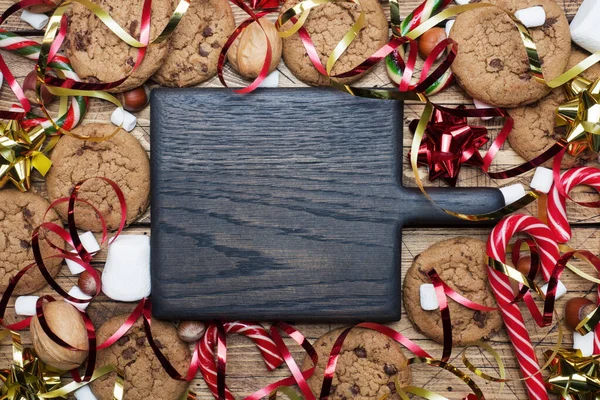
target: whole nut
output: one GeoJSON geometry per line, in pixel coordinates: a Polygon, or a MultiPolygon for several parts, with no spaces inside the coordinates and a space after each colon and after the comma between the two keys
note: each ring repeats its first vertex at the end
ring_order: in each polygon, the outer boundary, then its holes
{"type": "Polygon", "coordinates": [[[192,343],[196,342],[201,339],[204,334],[205,330],[205,324],[199,321],[181,321],[178,326],[177,332],[180,339],[187,343],[192,343]]]}
{"type": "Polygon", "coordinates": [[[570,329],[575,330],[578,324],[589,314],[597,307],[591,300],[583,297],[576,297],[576,298],[569,299],[565,305],[565,309],[564,314],[565,323],[570,329]]]}
{"type": "MultiPolygon", "coordinates": [[[[36,94],[36,90],[37,72],[34,70],[29,73],[26,77],[23,82],[23,90],[25,95],[29,101],[33,104],[39,104],[36,94]]],[[[49,92],[45,84],[42,84],[41,91],[42,100],[44,105],[48,105],[54,98],[55,96],[49,92]]]]}
{"type": "Polygon", "coordinates": [[[271,44],[272,56],[268,73],[272,73],[280,63],[282,50],[282,40],[274,24],[265,18],[260,18],[260,27],[256,21],[253,21],[236,39],[228,50],[227,55],[229,61],[234,69],[241,75],[246,78],[251,79],[258,77],[263,66],[267,52],[267,40],[265,36],[265,31],[271,44]]]}
{"type": "Polygon", "coordinates": [[[139,87],[119,94],[119,99],[122,104],[124,109],[130,112],[138,112],[144,109],[148,105],[149,101],[149,96],[150,90],[145,84],[139,87]]]}
{"type": "Polygon", "coordinates": [[[437,45],[447,37],[444,29],[439,27],[434,27],[424,33],[418,40],[418,48],[420,56],[424,59],[426,59],[437,45]]]}
{"type": "MultiPolygon", "coordinates": [[[[42,4],[38,4],[25,7],[28,10],[34,13],[45,13],[50,11],[54,9],[59,5],[61,4],[63,0],[47,0],[42,4]]],[[[14,0],[15,4],[21,0],[14,0]]]]}
{"type": "Polygon", "coordinates": [[[528,276],[529,273],[531,268],[531,257],[529,256],[525,256],[520,258],[517,262],[516,269],[523,274],[523,275],[528,276]]]}
{"type": "Polygon", "coordinates": [[[47,364],[61,370],[70,370],[81,365],[88,355],[88,337],[86,327],[83,319],[79,311],[70,304],[63,301],[53,301],[55,302],[46,303],[43,308],[45,318],[50,330],[62,340],[78,350],[73,350],[67,349],[54,342],[42,329],[37,315],[32,318],[30,329],[34,348],[39,358],[47,364]]]}
{"type": "Polygon", "coordinates": [[[97,288],[96,282],[93,277],[91,273],[86,270],[81,273],[78,280],[78,286],[81,291],[85,294],[89,296],[95,296],[97,288]]]}

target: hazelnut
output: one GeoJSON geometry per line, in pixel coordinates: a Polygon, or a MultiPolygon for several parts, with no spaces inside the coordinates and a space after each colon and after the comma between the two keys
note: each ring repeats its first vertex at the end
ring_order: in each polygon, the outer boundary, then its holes
{"type": "Polygon", "coordinates": [[[446,33],[444,29],[439,27],[434,27],[422,34],[418,40],[418,49],[420,56],[424,59],[426,59],[437,45],[442,41],[447,38],[446,33]]]}
{"type": "Polygon", "coordinates": [[[85,294],[89,296],[95,296],[97,291],[97,287],[96,282],[93,277],[91,273],[86,270],[81,273],[78,280],[78,286],[81,291],[85,294]]]}
{"type": "MultiPolygon", "coordinates": [[[[26,7],[25,8],[31,12],[36,13],[45,13],[50,11],[54,9],[63,2],[61,1],[63,0],[47,0],[42,4],[37,4],[26,7]]],[[[15,3],[19,2],[19,0],[14,0],[15,3]]]]}
{"type": "MultiPolygon", "coordinates": [[[[33,104],[39,104],[36,92],[37,72],[33,69],[26,77],[23,82],[23,90],[25,95],[29,101],[33,104]]],[[[45,84],[42,84],[41,91],[42,100],[44,105],[48,105],[54,98],[55,96],[49,92],[45,84]]]]}
{"type": "Polygon", "coordinates": [[[51,331],[56,334],[59,338],[78,350],[73,350],[67,349],[54,342],[42,329],[37,315],[32,318],[30,329],[34,348],[39,358],[47,364],[60,370],[70,370],[81,365],[88,355],[88,337],[86,327],[83,319],[79,311],[70,304],[63,301],[54,301],[43,305],[44,316],[51,331]]]}
{"type": "MultiPolygon", "coordinates": [[[[519,258],[515,267],[518,271],[522,273],[523,275],[528,276],[529,273],[531,268],[531,257],[529,256],[525,256],[520,258],[519,258]]],[[[518,291],[518,287],[519,285],[517,281],[511,280],[511,285],[515,291],[518,291]]]]}
{"type": "Polygon", "coordinates": [[[183,341],[187,343],[193,343],[201,339],[205,331],[205,326],[203,322],[197,321],[181,321],[178,326],[177,331],[179,338],[183,341]]]}
{"type": "Polygon", "coordinates": [[[272,51],[272,57],[268,73],[270,73],[275,70],[279,63],[281,58],[282,48],[282,40],[274,24],[265,18],[260,18],[260,25],[255,21],[250,24],[246,28],[236,39],[232,44],[227,53],[228,59],[234,69],[242,76],[249,79],[254,79],[259,75],[264,63],[267,51],[267,44],[265,34],[268,36],[272,51]]]}
{"type": "Polygon", "coordinates": [[[595,310],[596,306],[592,301],[586,298],[582,297],[577,297],[575,298],[569,299],[565,305],[564,315],[565,323],[569,329],[575,330],[578,324],[590,313],[595,310]]]}
{"type": "Polygon", "coordinates": [[[140,86],[140,87],[124,92],[119,95],[119,100],[123,105],[124,109],[130,112],[138,112],[144,109],[148,105],[149,101],[149,97],[150,89],[145,85],[140,86]]]}

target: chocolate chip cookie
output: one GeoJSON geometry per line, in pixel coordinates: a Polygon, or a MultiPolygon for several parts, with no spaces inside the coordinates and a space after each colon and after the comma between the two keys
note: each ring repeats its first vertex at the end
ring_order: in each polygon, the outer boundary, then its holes
{"type": "MultiPolygon", "coordinates": [[[[514,120],[514,126],[508,138],[511,147],[521,156],[528,161],[548,150],[558,140],[565,137],[565,127],[555,127],[555,114],[559,105],[566,101],[562,88],[556,88],[548,95],[538,102],[529,105],[508,110],[510,115],[514,120]]],[[[569,168],[595,161],[597,157],[591,151],[587,150],[577,157],[565,155],[561,164],[562,168],[569,168]]],[[[574,48],[570,55],[567,69],[571,68],[590,55],[574,48]]],[[[600,77],[600,65],[597,64],[581,74],[585,79],[594,80],[600,77]]],[[[551,167],[552,159],[544,165],[551,167]]]]}
{"type": "MultiPolygon", "coordinates": [[[[327,64],[328,56],[359,16],[359,10],[357,5],[353,3],[329,3],[313,9],[304,26],[310,35],[317,52],[324,66],[327,64]]],[[[387,42],[389,36],[387,19],[381,6],[377,0],[365,0],[360,3],[366,15],[367,26],[363,28],[334,66],[332,75],[349,71],[364,61],[387,42]]],[[[283,58],[286,65],[297,78],[311,85],[325,86],[329,85],[329,78],[319,73],[310,60],[298,34],[283,39],[283,58]]],[[[282,13],[299,3],[299,0],[287,0],[281,8],[282,13]]],[[[354,77],[339,80],[345,83],[350,83],[360,79],[361,75],[354,77]]],[[[291,22],[284,24],[284,29],[291,27],[291,22]]]]}
{"type": "MultiPolygon", "coordinates": [[[[477,303],[490,307],[497,306],[488,282],[486,260],[486,245],[483,241],[467,237],[457,237],[452,239],[441,241],[428,248],[415,258],[404,279],[403,299],[406,312],[416,328],[429,338],[443,344],[443,329],[439,309],[431,311],[424,311],[420,305],[420,288],[421,284],[431,283],[427,273],[434,267],[443,281],[463,296],[477,303]]],[[[499,312],[484,312],[472,310],[448,299],[453,337],[453,345],[462,345],[488,337],[501,328],[502,322],[499,312]]]]}
{"type": "Polygon", "coordinates": [[[544,26],[529,29],[539,54],[545,79],[550,80],[564,73],[571,47],[571,40],[568,22],[561,7],[553,0],[487,0],[498,7],[482,7],[458,15],[450,33],[450,38],[458,43],[458,54],[452,65],[452,70],[458,82],[470,96],[491,105],[510,108],[522,106],[537,101],[550,92],[550,88],[534,79],[529,71],[528,55],[515,25],[503,9],[514,12],[520,9],[536,6],[542,6],[547,14],[544,26]]]}
{"type": "MultiPolygon", "coordinates": [[[[189,382],[174,380],[167,374],[149,345],[140,319],[131,328],[128,332],[113,345],[105,349],[98,351],[96,363],[98,367],[109,365],[114,365],[124,372],[125,381],[124,388],[124,398],[131,400],[162,399],[167,400],[178,400],[189,386],[189,382]]],[[[191,359],[188,346],[178,338],[175,327],[170,323],[152,319],[152,335],[157,345],[173,366],[181,374],[185,374],[189,366],[191,359]]],[[[99,400],[112,400],[115,378],[115,374],[109,374],[96,380],[90,384],[92,391],[99,400]]],[[[97,332],[98,343],[102,343],[114,333],[127,319],[128,315],[121,315],[111,319],[101,326],[97,332]]]]}
{"type": "MultiPolygon", "coordinates": [[[[124,130],[120,130],[115,136],[108,140],[98,142],[86,141],[65,135],[60,139],[51,156],[53,166],[46,178],[48,194],[51,200],[69,196],[75,184],[87,178],[103,177],[114,181],[124,194],[127,205],[127,224],[131,224],[143,214],[149,205],[150,177],[150,169],[148,156],[136,138],[124,130]]],[[[117,230],[121,219],[121,210],[119,201],[112,188],[99,178],[84,182],[79,192],[79,198],[86,200],[96,207],[102,214],[109,230],[117,230]]],[[[91,207],[79,202],[75,207],[75,216],[76,224],[79,229],[97,232],[102,230],[101,221],[91,207]]],[[[109,136],[116,127],[108,124],[94,124],[79,126],[73,132],[81,136],[93,138],[109,136]]],[[[67,218],[67,203],[57,205],[56,209],[63,219],[67,218]]]]}
{"type": "MultiPolygon", "coordinates": [[[[410,385],[411,381],[411,370],[399,344],[385,335],[369,329],[355,328],[348,335],[345,340],[338,360],[330,394],[330,398],[336,400],[378,400],[384,395],[395,392],[394,382],[397,377],[402,387],[410,385]]],[[[325,368],[331,351],[336,340],[344,329],[337,329],[324,335],[315,342],[314,346],[319,358],[314,375],[307,381],[313,393],[318,395],[321,390],[325,368]]],[[[310,368],[313,363],[308,355],[303,362],[303,370],[310,368]]]]}
{"type": "MultiPolygon", "coordinates": [[[[5,291],[11,278],[23,268],[32,263],[34,259],[31,244],[33,230],[44,222],[52,222],[62,226],[60,219],[54,211],[50,210],[44,220],[44,215],[50,204],[43,198],[32,192],[22,193],[13,189],[5,189],[0,191],[0,294],[5,291]]],[[[18,295],[29,294],[44,287],[47,283],[38,268],[34,267],[25,274],[16,286],[14,294],[18,295]]],[[[46,258],[52,255],[60,253],[54,249],[44,240],[47,230],[40,230],[40,248],[44,261],[45,266],[53,277],[57,275],[62,265],[62,258],[46,258]]],[[[64,248],[64,242],[56,234],[50,234],[49,239],[56,245],[64,248]]]]}
{"type": "Polygon", "coordinates": [[[206,1],[193,1],[170,40],[171,47],[159,70],[154,74],[152,79],[164,86],[179,87],[191,86],[207,80],[216,74],[219,55],[223,46],[235,28],[235,21],[228,0],[208,0],[206,1]]]}
{"type": "MultiPolygon", "coordinates": [[[[167,54],[169,49],[168,41],[150,45],[142,62],[136,70],[130,75],[136,61],[138,50],[124,42],[87,8],[75,1],[68,15],[69,26],[64,44],[65,51],[75,71],[82,80],[89,82],[114,82],[129,75],[125,82],[115,88],[107,90],[111,92],[119,92],[129,90],[140,86],[158,70],[167,54]]],[[[111,15],[115,21],[135,38],[139,40],[142,8],[144,0],[91,0],[111,15]]],[[[150,35],[151,40],[157,37],[167,24],[174,8],[171,0],[153,0],[150,35]]]]}

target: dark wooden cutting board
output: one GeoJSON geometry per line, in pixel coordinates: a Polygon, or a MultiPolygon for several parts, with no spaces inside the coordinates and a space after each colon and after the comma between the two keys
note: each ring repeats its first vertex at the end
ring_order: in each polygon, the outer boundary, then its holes
{"type": "MultiPolygon", "coordinates": [[[[151,115],[152,179],[152,294],[155,316],[165,319],[233,319],[313,321],[399,320],[401,293],[400,270],[401,231],[403,225],[422,226],[451,226],[465,223],[436,209],[419,192],[401,186],[403,103],[358,98],[330,90],[308,89],[264,89],[245,96],[221,89],[159,89],[152,92],[151,115]]],[[[503,206],[502,196],[497,189],[475,188],[471,189],[433,190],[432,194],[445,206],[459,211],[484,212],[503,206]]]]}

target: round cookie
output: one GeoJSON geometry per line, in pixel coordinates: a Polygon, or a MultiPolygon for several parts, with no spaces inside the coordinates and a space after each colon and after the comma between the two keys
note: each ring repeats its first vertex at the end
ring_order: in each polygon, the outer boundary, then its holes
{"type": "MultiPolygon", "coordinates": [[[[511,147],[522,157],[528,161],[541,154],[555,144],[557,140],[564,137],[566,132],[564,127],[555,127],[555,113],[559,105],[566,101],[562,88],[556,88],[548,95],[538,102],[529,105],[508,110],[509,114],[514,120],[514,126],[508,138],[511,147]]],[[[561,166],[563,168],[570,168],[597,160],[593,152],[587,150],[576,158],[565,154],[561,166]]],[[[571,68],[586,58],[589,54],[574,48],[570,55],[567,69],[571,68]]],[[[600,77],[600,65],[596,64],[581,74],[585,79],[594,80],[600,77]]],[[[552,167],[552,159],[543,164],[548,167],[552,167]]]]}
{"type": "MultiPolygon", "coordinates": [[[[115,136],[108,140],[99,142],[85,141],[65,135],[60,139],[51,156],[53,165],[46,179],[48,194],[51,200],[69,196],[75,184],[87,178],[100,177],[108,178],[116,183],[124,194],[127,205],[127,224],[131,224],[144,213],[149,204],[150,178],[150,169],[148,156],[136,138],[124,130],[120,130],[115,136]]],[[[118,198],[111,187],[99,179],[94,179],[84,183],[79,192],[79,198],[88,201],[102,213],[109,230],[116,230],[120,224],[121,214],[118,198]]],[[[75,216],[76,224],[79,229],[100,232],[103,227],[92,207],[79,202],[75,207],[75,216]]],[[[98,138],[110,135],[115,129],[114,125],[102,124],[86,124],[72,131],[81,136],[98,138]]],[[[57,205],[56,209],[63,219],[67,218],[67,203],[57,205]]]]}
{"type": "MultiPolygon", "coordinates": [[[[418,330],[431,339],[443,344],[443,329],[439,310],[427,311],[423,310],[420,305],[420,284],[432,283],[427,274],[433,267],[445,283],[467,298],[477,303],[492,307],[496,306],[496,302],[488,284],[486,261],[486,245],[483,241],[467,237],[457,237],[452,239],[441,241],[430,247],[415,258],[404,279],[403,298],[405,308],[409,317],[418,330]]],[[[499,312],[482,312],[469,309],[449,299],[448,303],[451,319],[453,338],[453,345],[463,345],[488,337],[501,328],[502,322],[499,312]]]]}
{"type": "MultiPolygon", "coordinates": [[[[6,289],[11,278],[23,268],[32,263],[34,259],[31,243],[33,230],[44,222],[52,222],[62,226],[60,219],[54,210],[50,210],[44,220],[44,215],[50,204],[43,198],[32,192],[23,193],[13,189],[0,190],[0,244],[0,292],[3,293],[6,289]]],[[[17,285],[13,294],[20,295],[32,293],[46,286],[47,283],[38,268],[34,267],[23,276],[17,285]]],[[[39,243],[42,256],[45,258],[59,253],[44,240],[47,230],[41,230],[39,243]]],[[[62,258],[49,258],[44,260],[44,264],[53,277],[57,275],[62,265],[62,258]]],[[[64,242],[56,235],[51,233],[49,239],[56,245],[64,248],[64,242]]]]}
{"type": "MultiPolygon", "coordinates": [[[[326,66],[328,56],[359,16],[357,5],[352,3],[329,3],[313,9],[304,26],[310,35],[317,52],[324,66],[326,66]]],[[[388,23],[380,3],[376,0],[366,0],[360,2],[366,16],[367,26],[363,28],[345,52],[339,59],[332,70],[332,75],[349,71],[364,61],[388,41],[388,23]]],[[[286,65],[295,76],[306,83],[312,85],[329,86],[329,78],[320,74],[312,64],[298,34],[294,34],[290,37],[283,39],[283,58],[286,65]]],[[[300,2],[299,0],[287,0],[280,10],[283,13],[300,2]]],[[[337,79],[344,83],[350,83],[360,79],[361,75],[351,78],[337,79]]],[[[291,22],[287,22],[283,28],[291,28],[291,22]]]]}
{"type": "Polygon", "coordinates": [[[546,95],[550,90],[547,85],[537,82],[529,71],[528,57],[517,28],[509,17],[502,9],[514,12],[519,9],[536,6],[542,6],[546,13],[546,22],[542,27],[531,28],[530,32],[535,43],[541,60],[544,77],[549,80],[559,76],[565,69],[571,47],[571,40],[568,22],[561,7],[553,0],[489,0],[488,2],[503,8],[491,7],[478,8],[461,14],[457,17],[449,36],[458,43],[458,54],[452,65],[452,70],[458,82],[470,96],[488,104],[508,108],[521,106],[537,101],[546,95]]]}
{"type": "Polygon", "coordinates": [[[152,79],[164,86],[179,87],[191,86],[207,80],[216,74],[219,55],[223,46],[235,28],[235,21],[228,0],[207,0],[205,1],[193,1],[170,40],[171,47],[167,56],[163,60],[162,65],[154,75],[152,79]]]}
{"type": "MultiPolygon", "coordinates": [[[[351,399],[356,400],[377,400],[386,394],[395,393],[394,383],[397,376],[402,387],[410,385],[411,381],[411,371],[400,345],[389,337],[369,329],[356,328],[351,330],[345,340],[338,360],[330,394],[330,399],[335,400],[351,399]]],[[[314,375],[307,381],[313,393],[320,393],[325,369],[330,353],[336,340],[344,329],[337,329],[322,336],[313,345],[319,357],[314,375]]],[[[306,356],[303,365],[303,370],[309,369],[313,365],[310,357],[306,356]]]]}
{"type": "MultiPolygon", "coordinates": [[[[113,345],[105,349],[98,351],[96,363],[98,367],[109,365],[114,365],[124,372],[125,381],[124,388],[124,398],[131,400],[162,399],[167,400],[178,400],[187,389],[190,383],[172,379],[163,368],[149,344],[140,318],[131,328],[128,332],[113,345]]],[[[178,338],[175,327],[170,323],[152,319],[152,333],[154,340],[161,351],[177,371],[181,374],[185,374],[189,366],[191,359],[188,346],[178,338]]],[[[90,385],[93,392],[99,400],[112,400],[115,377],[113,373],[93,381],[90,385]]],[[[124,323],[128,316],[124,314],[110,319],[97,330],[97,342],[102,343],[114,333],[124,323]]]]}
{"type": "MultiPolygon", "coordinates": [[[[119,80],[130,74],[137,58],[138,50],[124,42],[117,36],[99,19],[89,10],[81,4],[74,2],[68,16],[69,25],[64,44],[64,48],[76,73],[83,81],[108,83],[119,80]]],[[[115,21],[135,38],[139,40],[140,30],[140,21],[144,0],[130,0],[126,1],[116,0],[92,0],[111,15],[115,21]]],[[[141,86],[161,66],[169,48],[168,40],[157,44],[150,45],[140,66],[120,86],[107,90],[111,92],[121,92],[141,86]]],[[[150,36],[151,40],[157,37],[167,24],[174,8],[171,0],[153,0],[150,36]]]]}

